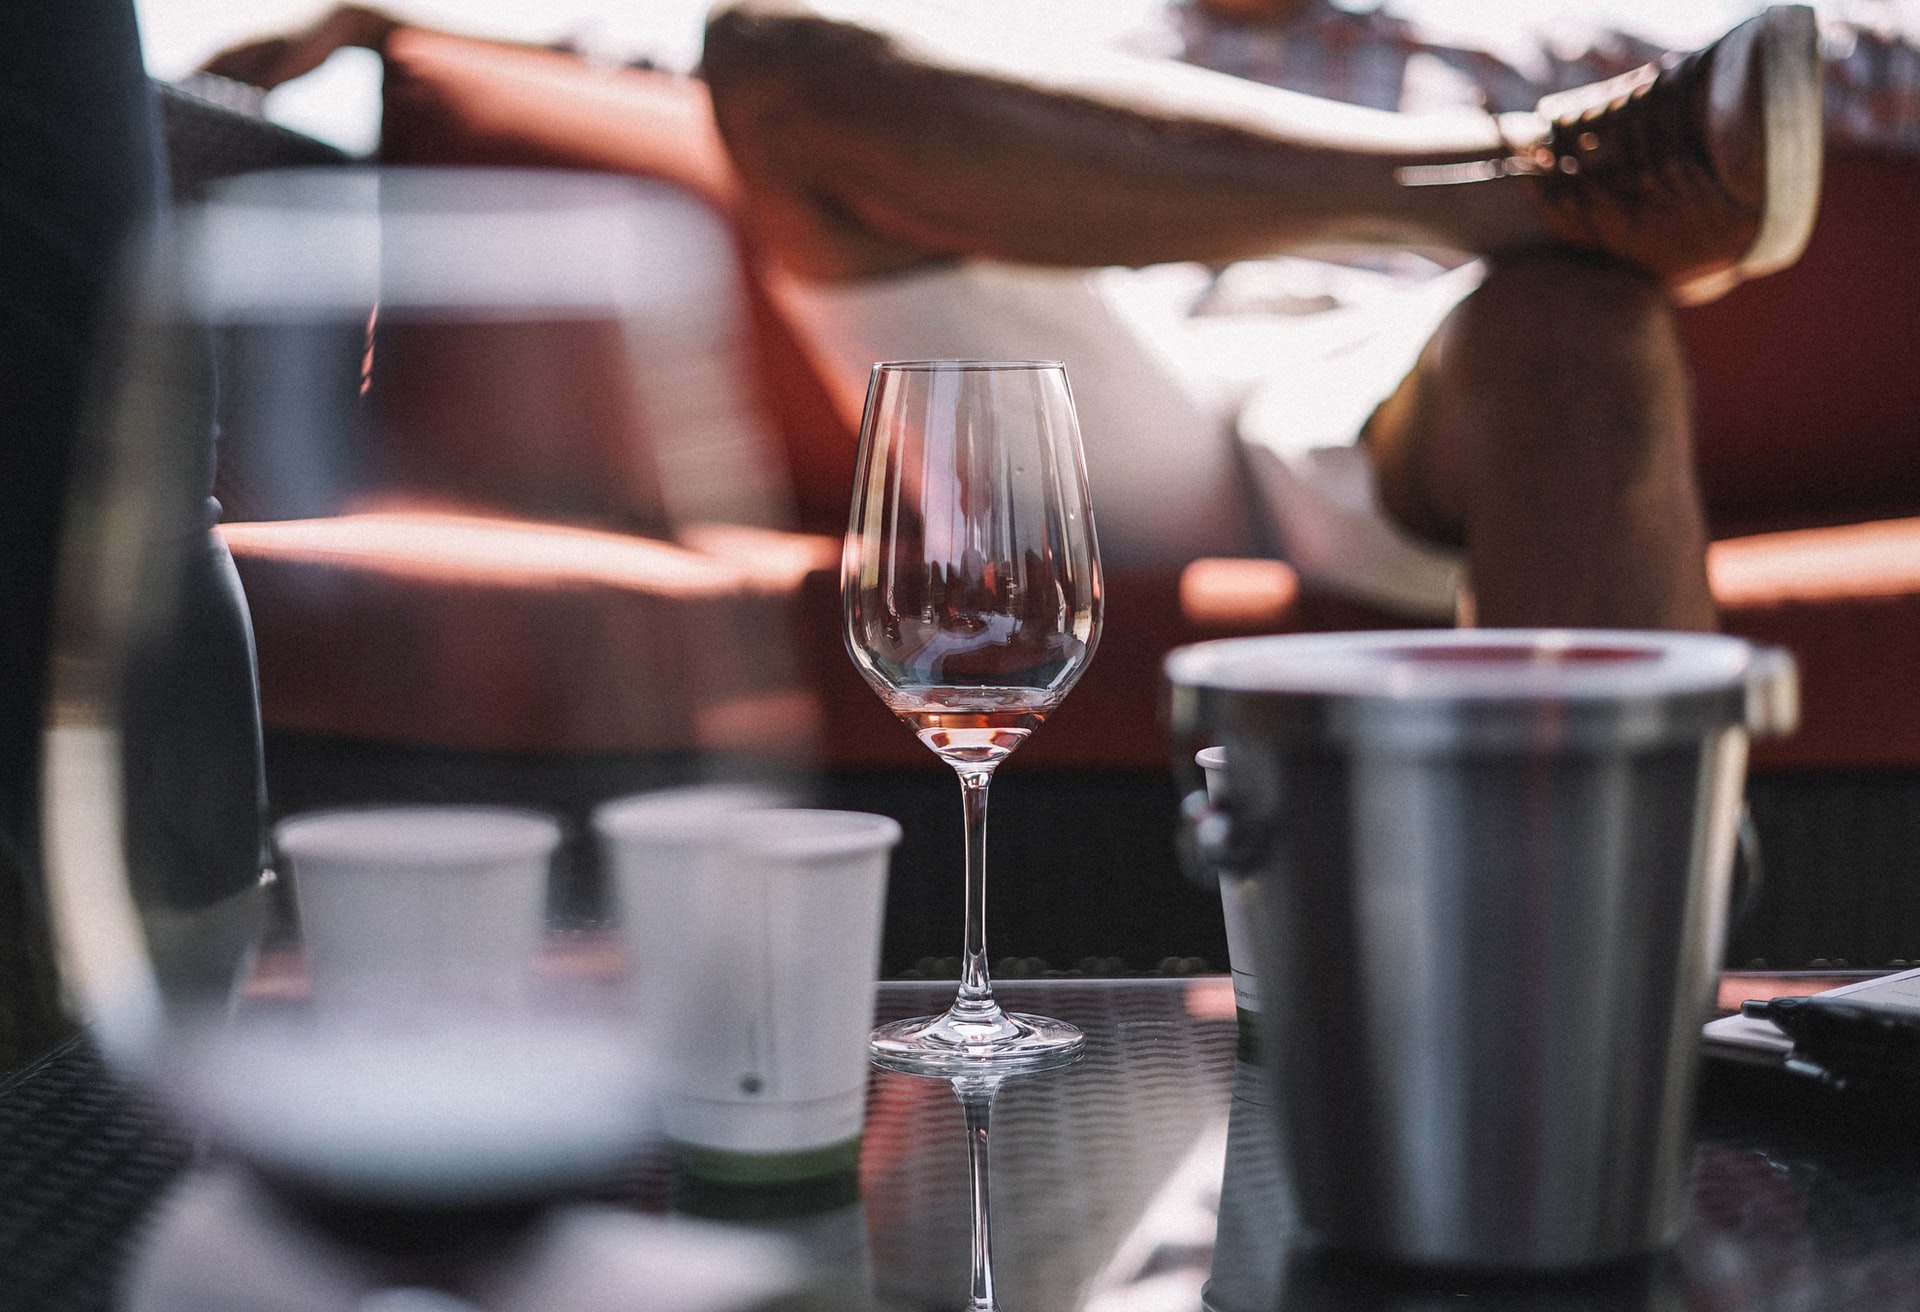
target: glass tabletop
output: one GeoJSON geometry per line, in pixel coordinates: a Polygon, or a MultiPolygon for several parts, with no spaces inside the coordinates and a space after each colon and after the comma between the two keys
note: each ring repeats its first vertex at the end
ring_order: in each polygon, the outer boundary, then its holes
{"type": "MultiPolygon", "coordinates": [[[[1356,1308],[1412,1312],[1466,1306],[1587,1310],[1920,1308],[1920,1137],[1898,1107],[1847,1102],[1773,1072],[1707,1061],[1703,1075],[1686,1227],[1676,1252],[1661,1260],[1579,1281],[1509,1285],[1433,1276],[1404,1281],[1286,1255],[1293,1233],[1263,1071],[1237,1057],[1231,991],[1222,979],[1010,983],[1016,1005],[1045,1005],[1088,1030],[1088,1057],[1078,1068],[1007,1084],[993,1108],[995,1264],[1003,1308],[1122,1312],[1342,1312],[1356,1308]]],[[[965,1162],[959,1106],[923,1081],[883,1073],[877,1079],[862,1171],[877,1288],[918,1308],[965,1306],[965,1162]]],[[[1722,1007],[1752,993],[1806,992],[1841,980],[1727,978],[1722,1007]]],[[[888,1013],[917,1005],[909,987],[889,984],[881,994],[888,1013]]]]}
{"type": "MultiPolygon", "coordinates": [[[[1003,1309],[1195,1308],[1213,1237],[1212,1199],[1219,1189],[1237,1031],[1231,989],[1225,978],[1114,981],[1026,981],[995,985],[1009,1006],[1067,1016],[1089,1036],[1084,1058],[1067,1069],[1007,1079],[992,1101],[991,1135],[994,1270],[1003,1309]],[[1138,1302],[1143,1281],[1163,1287],[1172,1301],[1138,1302]]],[[[961,1307],[968,1287],[968,1163],[961,1105],[944,1080],[876,1070],[860,1169],[878,1293],[915,1308],[961,1307]]],[[[943,985],[887,984],[880,993],[883,1020],[940,1005],[943,985]]]]}
{"type": "MultiPolygon", "coordinates": [[[[1285,1254],[1293,1237],[1258,1072],[1236,1058],[1238,1031],[1226,979],[1008,980],[1008,1000],[1069,1018],[1089,1034],[1085,1059],[1064,1070],[1007,1079],[991,1102],[991,1205],[998,1304],[1009,1312],[1199,1312],[1203,1305],[1221,1312],[1364,1308],[1408,1311],[1467,1306],[1539,1309],[1844,1309],[1920,1307],[1920,1139],[1899,1109],[1848,1104],[1767,1073],[1708,1064],[1697,1127],[1688,1226],[1674,1255],[1641,1267],[1560,1285],[1487,1286],[1440,1276],[1391,1282],[1285,1254]]],[[[79,1043],[0,1084],[0,1306],[119,1306],[130,1270],[148,1262],[189,1203],[216,1220],[211,1251],[232,1254],[251,1224],[234,1206],[234,1168],[200,1159],[109,1077],[79,1043]]],[[[724,1229],[800,1241],[826,1286],[825,1306],[920,1312],[968,1306],[968,1142],[961,1104],[946,1080],[875,1070],[858,1170],[859,1198],[783,1220],[738,1223],[724,1229]]],[[[587,1210],[631,1216],[666,1209],[673,1193],[665,1166],[649,1160],[590,1201],[587,1210]]],[[[879,1017],[908,1016],[945,996],[950,983],[900,982],[880,986],[879,1017]]],[[[512,1219],[475,1221],[482,1240],[512,1219]]]]}

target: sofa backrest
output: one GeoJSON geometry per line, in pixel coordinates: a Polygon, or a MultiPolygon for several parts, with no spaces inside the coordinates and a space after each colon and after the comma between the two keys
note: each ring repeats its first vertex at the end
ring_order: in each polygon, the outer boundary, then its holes
{"type": "MultiPolygon", "coordinates": [[[[1700,473],[1716,534],[1920,512],[1920,221],[1920,159],[1836,152],[1828,158],[1823,209],[1806,255],[1792,270],[1742,287],[1717,303],[1680,312],[1680,328],[1696,381],[1700,473]]],[[[673,180],[730,215],[735,186],[702,83],[657,73],[592,67],[568,55],[403,27],[387,47],[382,156],[394,162],[520,164],[612,170],[673,180]]],[[[763,400],[785,443],[802,528],[839,532],[855,454],[844,398],[835,398],[755,276],[747,286],[760,356],[763,400]]]]}
{"type": "Polygon", "coordinates": [[[1801,262],[1780,274],[1743,286],[1720,301],[1680,312],[1680,327],[1695,378],[1699,469],[1715,534],[1920,514],[1920,158],[1834,151],[1826,164],[1821,214],[1801,262]]]}
{"type": "MultiPolygon", "coordinates": [[[[602,170],[667,181],[704,200],[732,225],[735,182],[703,82],[650,71],[596,67],[562,52],[503,44],[425,29],[400,28],[385,46],[381,159],[389,163],[524,166],[602,170]]],[[[747,276],[744,288],[758,363],[757,400],[785,451],[798,528],[837,534],[843,530],[855,455],[852,426],[757,277],[747,276]]],[[[741,244],[742,267],[752,273],[755,257],[741,244]]]]}

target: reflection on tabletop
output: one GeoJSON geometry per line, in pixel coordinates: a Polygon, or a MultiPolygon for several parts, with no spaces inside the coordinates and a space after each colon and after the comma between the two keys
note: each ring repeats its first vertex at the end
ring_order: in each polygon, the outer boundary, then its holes
{"type": "MultiPolygon", "coordinates": [[[[1769,1306],[1767,1291],[1791,1289],[1809,1311],[1885,1305],[1849,1300],[1920,1261],[1920,1227],[1911,1207],[1914,1154],[1885,1143],[1863,1152],[1811,1143],[1763,1113],[1711,1112],[1696,1143],[1689,1227],[1675,1262],[1601,1281],[1563,1284],[1529,1302],[1459,1284],[1382,1290],[1339,1268],[1283,1261],[1288,1226],[1264,1118],[1247,1114],[1262,1098],[1261,1072],[1235,1057],[1238,1037],[1229,981],[1214,978],[1008,982],[1009,1000],[1057,1009],[1089,1032],[1089,1052],[1080,1066],[1007,1082],[994,1102],[993,1207],[997,1303],[1008,1311],[1199,1312],[1204,1288],[1215,1311],[1498,1306],[1662,1312],[1670,1305],[1735,1309],[1769,1306]]],[[[799,1267],[747,1257],[735,1269],[775,1278],[830,1270],[841,1283],[825,1305],[909,1312],[963,1308],[969,1273],[968,1169],[963,1111],[945,1081],[876,1070],[870,1088],[858,1202],[783,1221],[725,1225],[716,1235],[762,1244],[772,1236],[800,1240],[799,1267]]],[[[644,1215],[670,1210],[673,1191],[666,1160],[656,1155],[540,1233],[576,1270],[644,1276],[655,1224],[694,1226],[687,1218],[644,1215]]],[[[181,1236],[249,1198],[246,1183],[218,1164],[190,1175],[155,1218],[142,1267],[208,1276],[181,1236]]],[[[617,944],[604,935],[556,938],[545,968],[596,987],[617,988],[623,969],[617,944]]],[[[1721,987],[1723,1009],[1745,996],[1815,992],[1847,977],[1733,975],[1721,987]]],[[[912,1014],[951,985],[887,983],[879,991],[880,1018],[912,1014]]],[[[253,1242],[274,1229],[257,1215],[214,1232],[253,1242]]],[[[291,964],[281,958],[262,971],[260,988],[287,987],[291,964]]],[[[322,1249],[306,1235],[292,1255],[306,1262],[322,1249]]],[[[649,1307],[680,1308],[663,1293],[649,1307]]]]}

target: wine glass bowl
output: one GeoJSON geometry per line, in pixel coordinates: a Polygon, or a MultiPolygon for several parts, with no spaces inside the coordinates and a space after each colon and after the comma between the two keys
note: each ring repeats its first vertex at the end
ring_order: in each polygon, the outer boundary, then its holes
{"type": "Polygon", "coordinates": [[[1058,1021],[1004,1013],[993,1000],[984,955],[985,794],[993,772],[1060,704],[1091,659],[1101,627],[1102,583],[1077,420],[1064,367],[1055,362],[942,360],[885,362],[875,365],[865,408],[853,504],[842,566],[846,643],[856,666],[878,695],[960,778],[966,817],[967,919],[961,983],[955,1005],[942,1016],[900,1022],[875,1032],[874,1059],[896,1068],[940,1075],[981,1069],[1027,1069],[1073,1058],[1084,1042],[1078,1031],[1058,1021]]]}

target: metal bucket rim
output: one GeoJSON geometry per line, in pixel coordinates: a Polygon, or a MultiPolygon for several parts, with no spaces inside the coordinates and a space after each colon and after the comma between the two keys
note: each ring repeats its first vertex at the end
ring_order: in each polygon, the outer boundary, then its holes
{"type": "Polygon", "coordinates": [[[1180,647],[1166,657],[1165,674],[1174,687],[1244,696],[1417,703],[1655,702],[1743,689],[1757,649],[1742,639],[1713,634],[1623,630],[1509,629],[1288,634],[1223,639],[1180,647]]]}

